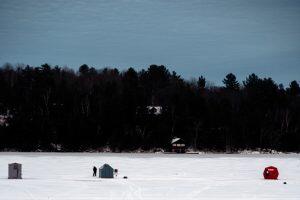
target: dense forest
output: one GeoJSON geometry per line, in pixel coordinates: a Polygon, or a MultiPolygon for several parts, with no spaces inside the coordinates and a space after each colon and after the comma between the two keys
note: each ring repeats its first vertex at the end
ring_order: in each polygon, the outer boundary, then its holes
{"type": "Polygon", "coordinates": [[[270,78],[261,78],[254,74],[249,75],[242,83],[238,82],[236,76],[230,72],[223,80],[224,86],[215,86],[206,81],[205,77],[201,76],[189,81],[183,79],[175,72],[171,72],[164,66],[151,65],[147,70],[137,71],[131,68],[121,72],[117,69],[107,68],[98,70],[87,65],[80,66],[78,72],[66,67],[52,66],[46,64],[36,67],[21,65],[14,66],[6,64],[0,68],[0,150],[37,151],[73,151],[102,150],[108,147],[113,151],[147,150],[160,148],[167,149],[172,138],[176,136],[182,138],[190,148],[199,150],[228,151],[234,151],[242,149],[272,149],[282,151],[300,151],[300,88],[297,81],[292,81],[286,89],[282,84],[277,84],[270,78]]]}

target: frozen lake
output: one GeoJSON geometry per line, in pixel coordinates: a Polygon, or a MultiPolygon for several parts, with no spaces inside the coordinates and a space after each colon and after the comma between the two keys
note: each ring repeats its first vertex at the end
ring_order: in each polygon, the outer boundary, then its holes
{"type": "Polygon", "coordinates": [[[300,199],[300,155],[293,154],[273,155],[233,155],[218,154],[190,155],[152,154],[126,154],[90,153],[0,153],[0,200],[33,199],[46,200],[85,199],[91,200],[98,199],[187,199],[226,199],[300,199]],[[101,179],[92,177],[92,166],[100,167],[103,163],[109,163],[113,167],[119,169],[119,176],[114,179],[101,179]],[[13,162],[19,162],[23,164],[23,180],[7,180],[8,169],[7,164],[13,162]],[[279,180],[273,181],[264,180],[262,174],[265,167],[270,165],[278,167],[280,173],[279,180]],[[128,176],[128,179],[123,179],[122,176],[128,176]],[[282,183],[286,181],[286,186],[282,183]]]}

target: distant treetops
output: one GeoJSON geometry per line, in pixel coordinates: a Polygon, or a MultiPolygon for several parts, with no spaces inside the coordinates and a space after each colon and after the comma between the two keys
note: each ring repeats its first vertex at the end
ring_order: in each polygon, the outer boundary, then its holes
{"type": "Polygon", "coordinates": [[[78,72],[66,67],[52,66],[45,64],[35,67],[27,65],[15,65],[5,64],[0,70],[0,150],[7,149],[21,150],[74,151],[93,150],[108,151],[148,150],[158,148],[169,148],[171,139],[175,136],[184,140],[185,148],[202,149],[221,151],[232,151],[240,149],[272,149],[290,151],[300,151],[300,90],[299,83],[294,79],[286,89],[280,84],[275,83],[272,78],[261,78],[254,74],[250,74],[244,81],[239,82],[233,73],[227,74],[223,80],[224,86],[216,86],[207,80],[203,75],[191,80],[185,80],[175,72],[171,72],[163,65],[152,65],[145,69],[137,71],[132,68],[122,71],[115,68],[96,69],[85,64],[79,67],[78,72]]]}

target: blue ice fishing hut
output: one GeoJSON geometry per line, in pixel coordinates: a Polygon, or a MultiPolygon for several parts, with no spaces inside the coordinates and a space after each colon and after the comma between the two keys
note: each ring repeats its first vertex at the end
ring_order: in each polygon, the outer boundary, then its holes
{"type": "Polygon", "coordinates": [[[108,164],[104,164],[103,166],[99,168],[99,178],[113,178],[114,176],[113,172],[113,168],[109,165],[108,164]]]}

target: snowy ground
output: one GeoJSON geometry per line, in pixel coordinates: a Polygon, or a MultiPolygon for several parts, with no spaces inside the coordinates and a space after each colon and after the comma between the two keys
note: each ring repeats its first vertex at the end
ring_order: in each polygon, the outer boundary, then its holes
{"type": "Polygon", "coordinates": [[[281,199],[300,199],[300,155],[293,154],[267,155],[219,155],[214,154],[194,155],[150,154],[119,154],[97,153],[0,153],[0,200],[32,199],[41,200],[45,199],[52,200],[83,199],[81,200],[110,199],[178,199],[184,200],[193,199],[281,199]],[[100,166],[106,162],[119,169],[119,176],[114,179],[101,179],[92,177],[92,165],[100,166]],[[8,163],[19,162],[23,164],[23,180],[7,180],[8,163]],[[278,167],[280,173],[279,180],[273,181],[262,179],[262,173],[265,167],[270,165],[278,167]],[[128,176],[128,179],[123,179],[122,176],[128,176]],[[282,183],[286,181],[286,186],[282,183]]]}

